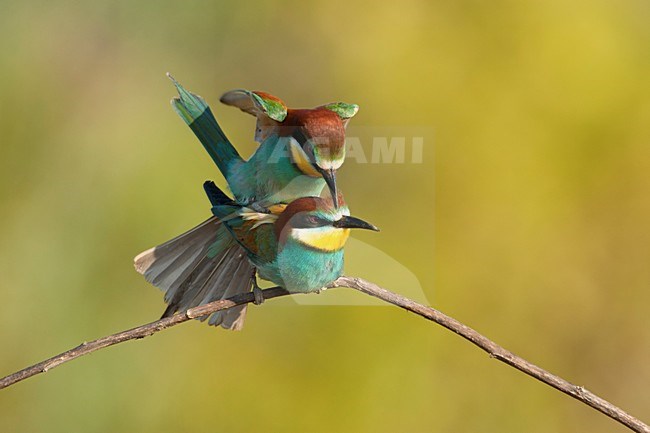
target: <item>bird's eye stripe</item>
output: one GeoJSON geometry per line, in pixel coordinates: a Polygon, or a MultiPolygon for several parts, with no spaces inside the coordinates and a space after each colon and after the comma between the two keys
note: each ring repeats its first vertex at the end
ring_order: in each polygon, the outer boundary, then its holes
{"type": "Polygon", "coordinates": [[[326,226],[331,225],[331,221],[329,221],[320,217],[312,215],[300,215],[295,217],[293,224],[294,228],[314,228],[326,226]]]}

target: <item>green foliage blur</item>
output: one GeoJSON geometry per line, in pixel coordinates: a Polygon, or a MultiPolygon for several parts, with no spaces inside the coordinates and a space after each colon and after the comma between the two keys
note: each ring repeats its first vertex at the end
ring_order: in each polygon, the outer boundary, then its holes
{"type": "MultiPolygon", "coordinates": [[[[381,233],[355,233],[356,239],[381,250],[414,273],[432,304],[528,359],[611,400],[647,422],[650,418],[650,27],[647,1],[401,1],[397,2],[73,1],[1,0],[0,17],[0,376],[86,341],[159,318],[164,308],[161,294],[132,269],[133,256],[192,227],[210,214],[201,186],[206,178],[225,184],[196,139],[168,105],[175,91],[165,76],[167,71],[210,102],[220,123],[245,156],[254,150],[252,117],[217,102],[223,91],[238,88],[266,90],[283,98],[292,107],[307,107],[340,100],[361,105],[350,127],[432,130],[424,139],[423,163],[377,164],[348,161],[338,180],[355,215],[379,225],[381,233]]],[[[496,361],[450,332],[391,306],[311,306],[271,301],[250,309],[244,331],[236,334],[193,322],[146,339],[103,350],[0,392],[0,431],[7,432],[433,432],[623,432],[627,430],[598,413],[496,361]]],[[[346,256],[356,274],[380,282],[392,277],[361,254],[346,256]]]]}

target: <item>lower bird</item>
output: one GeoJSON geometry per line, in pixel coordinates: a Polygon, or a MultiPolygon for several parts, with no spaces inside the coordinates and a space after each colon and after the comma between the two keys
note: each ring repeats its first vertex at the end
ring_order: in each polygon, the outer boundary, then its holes
{"type": "MultiPolygon", "coordinates": [[[[212,205],[213,218],[184,234],[162,245],[143,252],[135,258],[135,268],[150,282],[166,291],[165,300],[168,305],[163,317],[200,305],[253,289],[259,302],[259,289],[256,282],[256,274],[294,293],[319,291],[341,275],[343,268],[343,249],[352,227],[379,231],[374,225],[352,216],[340,195],[336,208],[331,198],[309,197],[298,198],[287,205],[271,206],[265,213],[234,202],[212,182],[205,182],[204,187],[212,205]]],[[[242,328],[246,310],[245,305],[214,313],[209,319],[209,324],[237,330],[242,328]]]]}

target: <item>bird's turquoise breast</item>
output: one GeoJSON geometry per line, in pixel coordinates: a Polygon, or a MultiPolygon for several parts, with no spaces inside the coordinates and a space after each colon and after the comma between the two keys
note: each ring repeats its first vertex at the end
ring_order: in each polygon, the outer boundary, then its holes
{"type": "Polygon", "coordinates": [[[342,275],[343,267],[343,249],[332,252],[326,252],[313,249],[309,249],[293,240],[289,239],[277,256],[275,263],[275,273],[273,281],[291,292],[312,292],[321,289],[342,275]]]}

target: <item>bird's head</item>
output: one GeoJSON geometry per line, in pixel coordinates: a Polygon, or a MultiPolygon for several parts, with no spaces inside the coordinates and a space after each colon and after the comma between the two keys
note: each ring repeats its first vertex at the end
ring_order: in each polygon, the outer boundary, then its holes
{"type": "Polygon", "coordinates": [[[360,219],[349,215],[349,210],[339,195],[339,208],[335,207],[332,200],[318,197],[304,197],[293,201],[283,211],[275,223],[275,232],[281,246],[286,244],[290,239],[308,248],[324,252],[334,252],[343,248],[349,236],[350,229],[355,228],[379,231],[377,227],[360,219]]]}
{"type": "Polygon", "coordinates": [[[220,100],[225,104],[235,106],[257,118],[255,139],[260,143],[270,136],[275,135],[289,139],[290,158],[304,174],[313,177],[323,177],[330,191],[335,209],[339,206],[336,182],[336,172],[345,160],[345,129],[349,121],[357,112],[359,108],[356,104],[350,104],[339,102],[328,104],[311,109],[290,109],[278,98],[267,93],[258,91],[234,90],[223,95],[220,100]]]}

